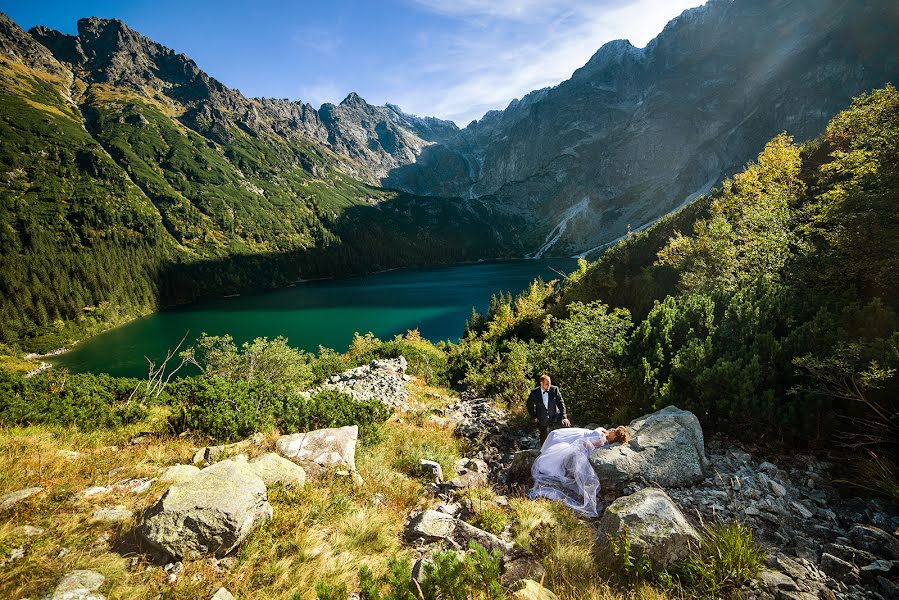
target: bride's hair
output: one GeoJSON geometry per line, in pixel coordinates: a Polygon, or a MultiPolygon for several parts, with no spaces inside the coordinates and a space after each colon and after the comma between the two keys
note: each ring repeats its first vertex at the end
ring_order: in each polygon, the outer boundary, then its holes
{"type": "Polygon", "coordinates": [[[609,431],[615,433],[615,443],[620,443],[625,444],[630,441],[630,435],[625,426],[619,426],[609,431]]]}

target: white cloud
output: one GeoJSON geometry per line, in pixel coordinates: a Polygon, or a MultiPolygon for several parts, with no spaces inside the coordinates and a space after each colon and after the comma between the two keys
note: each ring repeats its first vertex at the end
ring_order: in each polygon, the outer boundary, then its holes
{"type": "Polygon", "coordinates": [[[337,104],[343,97],[340,87],[334,82],[327,80],[320,80],[308,85],[301,86],[300,94],[300,98],[316,107],[328,102],[337,104]]]}
{"type": "Polygon", "coordinates": [[[391,100],[410,112],[452,119],[463,126],[472,119],[481,117],[486,110],[504,108],[513,98],[520,97],[532,90],[558,84],[587,62],[601,45],[614,39],[627,39],[640,48],[658,34],[667,22],[688,8],[702,4],[703,0],[619,0],[602,2],[583,0],[410,0],[421,8],[459,20],[460,24],[452,33],[422,41],[421,57],[404,65],[401,73],[386,73],[385,78],[391,85],[391,100]]]}

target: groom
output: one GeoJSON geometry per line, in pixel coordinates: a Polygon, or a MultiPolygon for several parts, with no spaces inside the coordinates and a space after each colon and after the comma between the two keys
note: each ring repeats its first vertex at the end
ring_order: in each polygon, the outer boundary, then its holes
{"type": "Polygon", "coordinates": [[[570,422],[567,417],[564,401],[558,387],[551,385],[551,378],[545,374],[540,376],[540,385],[531,391],[527,400],[527,409],[529,414],[536,422],[539,429],[541,445],[546,440],[549,428],[559,422],[565,427],[570,427],[570,422]]]}

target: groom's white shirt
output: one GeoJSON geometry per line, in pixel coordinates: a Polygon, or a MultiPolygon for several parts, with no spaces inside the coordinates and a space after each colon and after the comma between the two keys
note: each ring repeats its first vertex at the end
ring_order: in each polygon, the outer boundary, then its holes
{"type": "Polygon", "coordinates": [[[547,411],[548,411],[548,403],[549,401],[548,390],[540,390],[542,391],[542,395],[543,403],[547,411]]]}

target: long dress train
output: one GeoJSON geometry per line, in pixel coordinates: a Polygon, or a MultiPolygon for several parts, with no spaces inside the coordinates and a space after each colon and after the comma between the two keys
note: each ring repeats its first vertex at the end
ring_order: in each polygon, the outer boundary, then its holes
{"type": "Polygon", "coordinates": [[[605,430],[601,428],[595,430],[570,427],[551,431],[541,449],[541,453],[533,464],[532,475],[536,484],[528,493],[529,498],[543,497],[563,502],[576,511],[589,517],[597,517],[603,506],[596,500],[601,485],[588,460],[590,454],[595,447],[593,443],[599,438],[599,445],[606,445],[605,430]]]}

